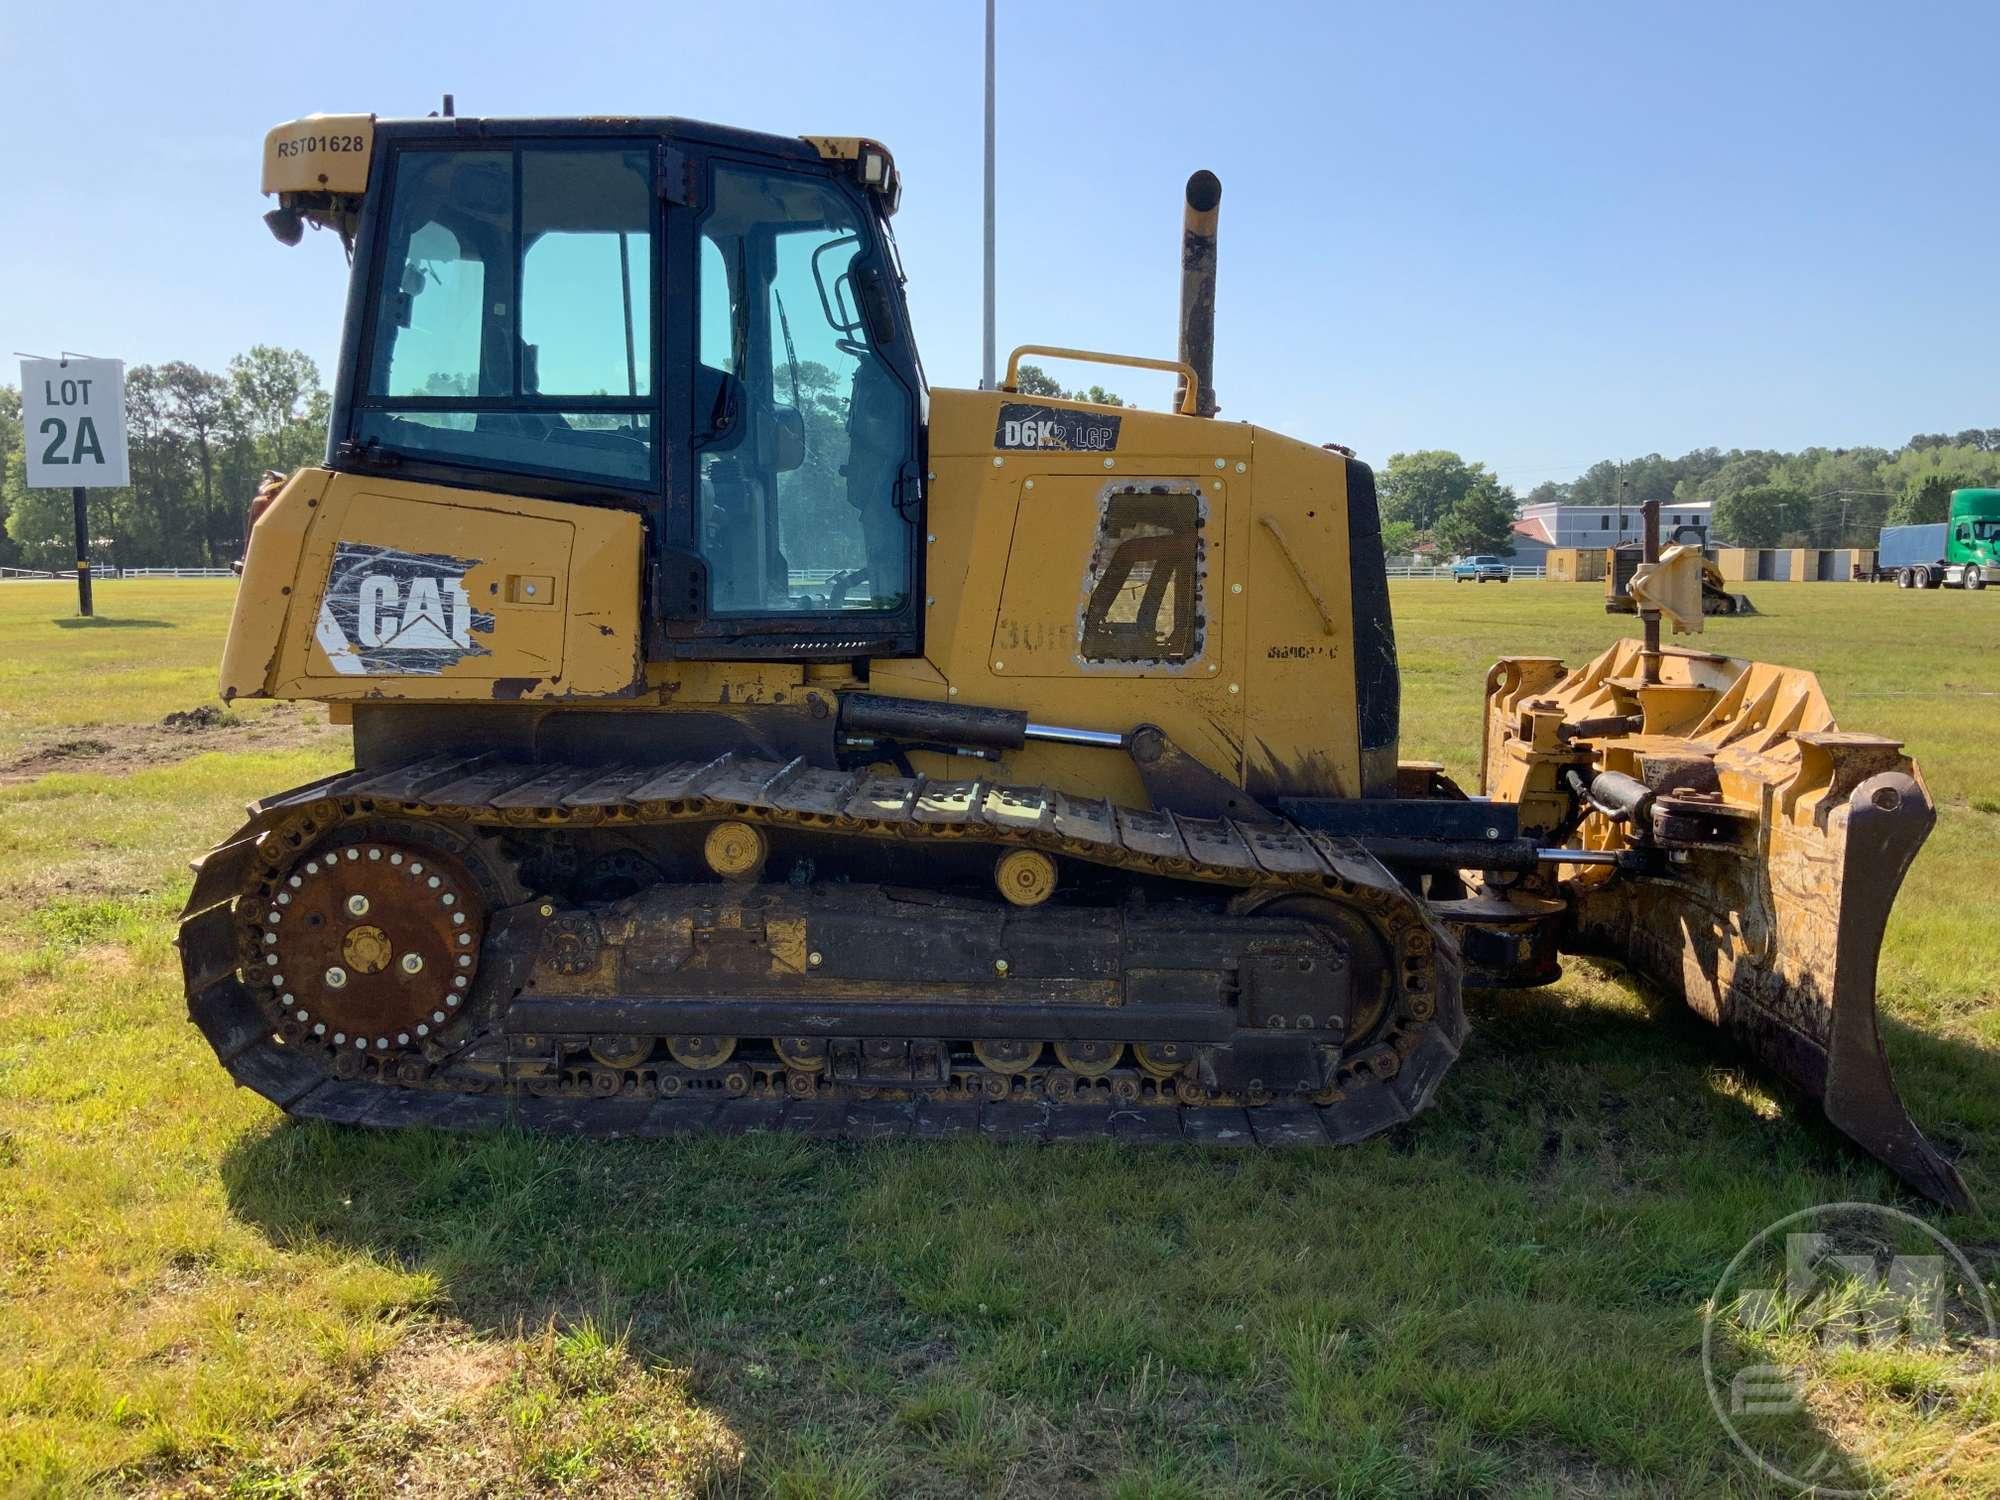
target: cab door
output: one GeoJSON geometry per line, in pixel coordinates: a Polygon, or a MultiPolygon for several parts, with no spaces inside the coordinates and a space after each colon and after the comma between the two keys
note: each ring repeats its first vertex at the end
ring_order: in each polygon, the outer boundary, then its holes
{"type": "Polygon", "coordinates": [[[884,227],[867,195],[812,156],[783,160],[691,142],[669,145],[686,160],[667,176],[685,198],[669,220],[669,282],[688,290],[675,359],[681,383],[673,404],[687,432],[669,476],[669,522],[675,532],[661,592],[664,647],[673,656],[727,658],[914,655],[920,648],[921,386],[884,227]]]}

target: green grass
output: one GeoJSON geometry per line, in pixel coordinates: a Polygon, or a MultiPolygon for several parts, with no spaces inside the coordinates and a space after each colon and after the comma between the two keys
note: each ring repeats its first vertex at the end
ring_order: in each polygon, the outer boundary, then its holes
{"type": "Polygon", "coordinates": [[[77,616],[74,583],[9,582],[0,598],[0,757],[55,729],[72,730],[112,724],[154,724],[168,712],[214,701],[222,641],[234,596],[234,585],[226,582],[113,579],[94,586],[95,615],[89,620],[77,616]]]}
{"type": "MultiPolygon", "coordinates": [[[[345,747],[329,737],[155,761],[121,775],[77,767],[0,789],[0,1493],[381,1494],[1363,1496],[1777,1493],[1735,1456],[1701,1388],[1700,1310],[1725,1263],[1757,1229],[1799,1206],[1848,1197],[1919,1206],[1705,1028],[1584,964],[1551,990],[1479,1000],[1470,1047],[1431,1113],[1359,1149],[1298,1155],[945,1144],[842,1145],[779,1136],[649,1143],[373,1135],[291,1124],[226,1081],[184,1016],[170,935],[190,856],[233,828],[243,799],[338,768],[345,747]]],[[[1751,587],[1763,617],[1715,622],[1719,647],[1817,669],[1844,724],[1906,735],[1941,805],[1940,827],[1911,875],[1882,960],[1887,1042],[1919,1121],[1955,1154],[1989,1210],[1939,1221],[1993,1275],[2000,1199],[2000,933],[1992,893],[2000,878],[2000,606],[1989,600],[1828,585],[1751,587]]],[[[166,625],[65,629],[61,586],[0,585],[0,751],[10,756],[93,725],[114,736],[209,699],[229,586],[191,582],[100,586],[101,605],[166,625]]],[[[1472,776],[1483,670],[1503,650],[1585,657],[1621,632],[1588,586],[1399,587],[1407,753],[1472,776]]],[[[2000,1488],[2000,1387],[1910,1355],[1832,1361],[1811,1419],[1839,1444],[1878,1443],[1877,1473],[1968,1496],[2000,1488]],[[1943,1439],[1968,1434],[1946,1478],[1918,1472],[1943,1439]]]]}

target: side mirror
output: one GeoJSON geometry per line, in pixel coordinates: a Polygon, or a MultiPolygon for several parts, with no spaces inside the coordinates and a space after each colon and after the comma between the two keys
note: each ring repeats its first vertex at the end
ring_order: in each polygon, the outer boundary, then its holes
{"type": "Polygon", "coordinates": [[[805,426],[802,414],[794,408],[781,406],[774,410],[774,470],[779,473],[791,472],[801,467],[807,457],[805,426]]]}

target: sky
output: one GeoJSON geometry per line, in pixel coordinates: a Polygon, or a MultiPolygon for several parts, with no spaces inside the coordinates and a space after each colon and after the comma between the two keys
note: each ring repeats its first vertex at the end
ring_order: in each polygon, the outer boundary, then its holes
{"type": "MultiPolygon", "coordinates": [[[[998,344],[1043,343],[1151,355],[1174,353],[1181,184],[1199,166],[1222,177],[1216,382],[1224,417],[1353,447],[1378,466],[1396,451],[1443,446],[1488,463],[1518,489],[1571,477],[1595,460],[1707,446],[1899,445],[1913,433],[2000,425],[2000,99],[1991,80],[2000,15],[1996,4],[1321,4],[999,0],[998,344]]],[[[460,114],[674,114],[786,134],[864,134],[890,145],[906,182],[897,228],[920,347],[933,385],[976,385],[980,361],[982,6],[975,0],[835,6],[786,0],[278,5],[98,3],[86,8],[0,0],[0,91],[9,127],[0,146],[0,350],[223,364],[255,342],[305,349],[331,378],[344,304],[345,258],[327,234],[284,250],[260,223],[259,152],[268,126],[313,111],[424,115],[451,91],[460,114]]],[[[1165,406],[1167,379],[1054,365],[1057,376],[1165,406]]]]}

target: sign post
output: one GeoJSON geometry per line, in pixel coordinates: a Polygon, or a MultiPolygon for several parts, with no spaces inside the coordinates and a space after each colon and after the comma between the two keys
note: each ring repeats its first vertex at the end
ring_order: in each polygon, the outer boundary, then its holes
{"type": "Polygon", "coordinates": [[[71,490],[73,500],[79,608],[83,617],[92,615],[87,488],[120,488],[130,483],[122,360],[67,358],[23,360],[21,368],[22,416],[28,487],[71,490]]]}
{"type": "Polygon", "coordinates": [[[78,606],[80,615],[87,618],[93,615],[92,583],[88,552],[88,539],[87,492],[81,485],[72,488],[75,547],[77,559],[78,606]]]}

